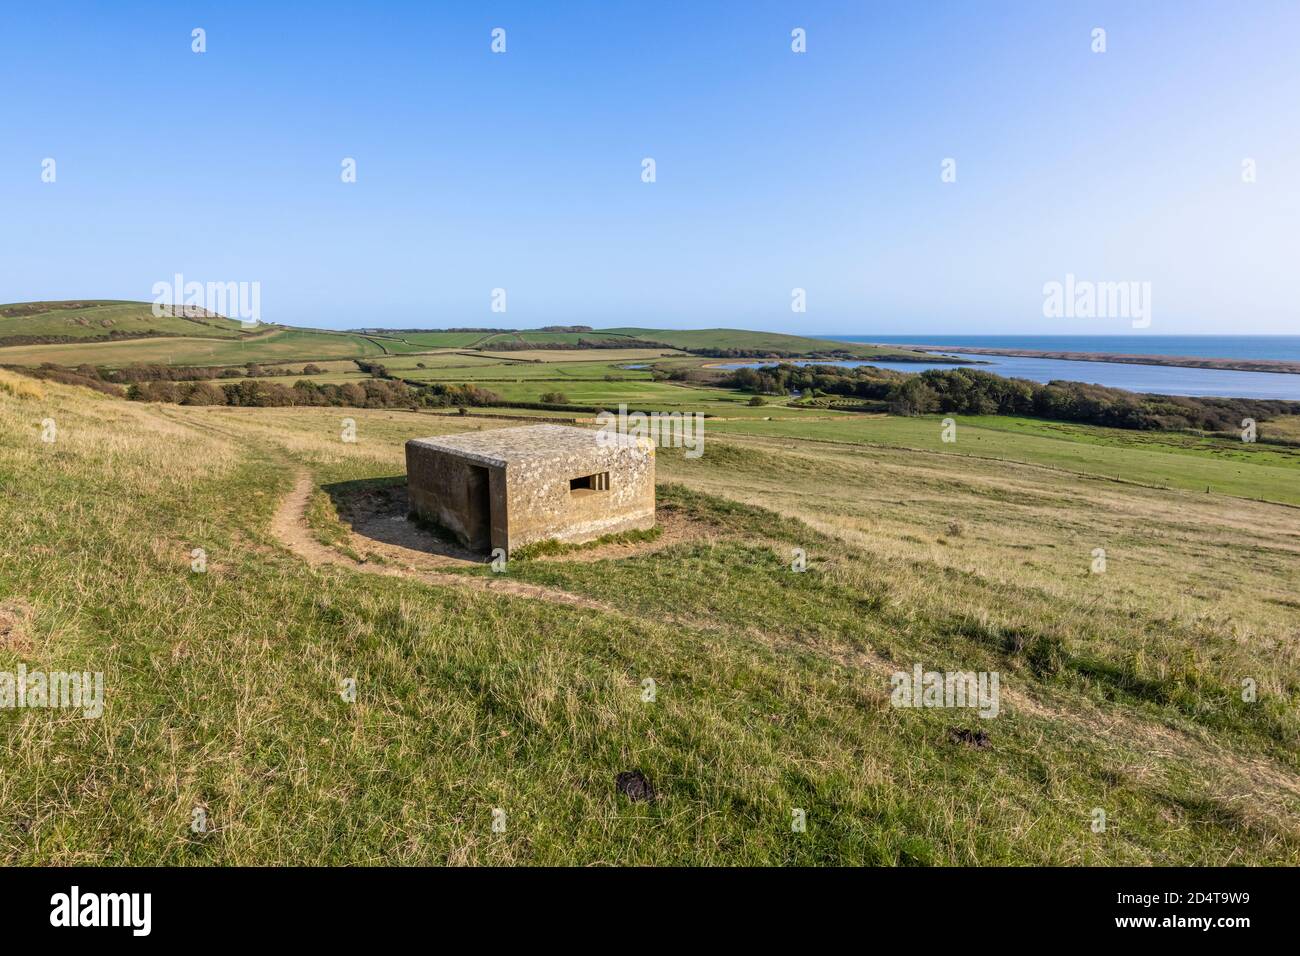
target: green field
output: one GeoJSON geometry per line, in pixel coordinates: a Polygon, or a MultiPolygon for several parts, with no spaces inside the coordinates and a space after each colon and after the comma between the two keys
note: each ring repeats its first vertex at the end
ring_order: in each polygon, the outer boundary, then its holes
{"type": "Polygon", "coordinates": [[[405,355],[398,355],[387,358],[381,362],[385,367],[395,371],[403,371],[422,368],[474,368],[499,364],[497,358],[478,352],[459,350],[439,350],[405,355]]]}
{"type": "MultiPolygon", "coordinates": [[[[104,716],[0,708],[0,861],[9,864],[722,864],[1051,865],[1300,864],[1300,448],[1193,433],[1120,430],[1026,418],[955,416],[955,441],[944,442],[942,416],[900,417],[778,398],[662,379],[666,368],[699,372],[711,359],[640,350],[418,348],[399,333],[333,333],[273,326],[253,335],[148,339],[0,349],[0,364],[278,364],[291,372],[264,381],[291,386],[309,360],[323,367],[310,381],[334,385],[369,378],[350,358],[370,358],[404,381],[479,385],[517,403],[560,392],[572,406],[705,413],[703,455],[657,449],[660,539],[509,561],[505,574],[392,543],[385,535],[410,527],[402,506],[373,535],[345,520],[348,500],[402,487],[406,439],[550,419],[592,426],[586,410],[191,407],[133,402],[0,370],[0,669],[103,671],[104,716]],[[1000,713],[890,706],[890,676],[915,667],[999,673],[1000,713]],[[630,804],[612,782],[630,768],[646,773],[660,799],[630,804]],[[196,807],[214,824],[205,835],[189,829],[196,807]],[[494,809],[509,815],[507,832],[492,832],[494,809]],[[343,680],[356,680],[357,700],[339,698],[343,680]],[[1111,822],[1103,834],[1090,826],[1099,807],[1111,822]],[[807,832],[791,831],[792,811],[806,814],[807,832]],[[989,735],[982,748],[961,741],[976,729],[989,735]]],[[[1260,424],[1261,437],[1296,438],[1300,430],[1289,418],[1260,424]]],[[[672,344],[720,348],[716,332],[700,332],[672,344]]]]}
{"type": "Polygon", "coordinates": [[[37,365],[48,362],[68,366],[75,366],[84,363],[110,367],[139,363],[158,363],[174,365],[233,365],[246,363],[381,356],[385,350],[373,341],[353,334],[274,328],[237,339],[181,338],[152,338],[100,343],[23,346],[0,348],[0,365],[37,365]]]}
{"type": "Polygon", "coordinates": [[[432,332],[390,332],[391,337],[396,338],[419,350],[448,348],[462,348],[469,347],[488,337],[489,333],[466,332],[432,332]]]}
{"type": "Polygon", "coordinates": [[[630,338],[622,334],[603,331],[579,332],[552,332],[523,330],[516,332],[499,334],[486,338],[478,346],[490,350],[494,344],[506,342],[535,344],[541,347],[559,344],[577,344],[583,341],[591,342],[616,343],[630,338]]]}
{"type": "MultiPolygon", "coordinates": [[[[499,352],[486,349],[479,354],[503,361],[558,364],[590,362],[597,358],[603,363],[632,363],[645,364],[656,363],[661,359],[682,357],[683,353],[666,347],[661,349],[613,348],[589,349],[535,349],[504,351],[499,352]]],[[[701,364],[701,360],[686,358],[691,365],[701,364]]]]}
{"type": "Polygon", "coordinates": [[[657,342],[681,349],[724,349],[771,350],[778,353],[801,353],[833,350],[845,352],[861,357],[913,356],[917,353],[885,346],[877,346],[842,342],[776,333],[729,329],[668,330],[628,327],[600,330],[604,332],[657,342]]]}
{"type": "MultiPolygon", "coordinates": [[[[391,371],[415,380],[458,382],[463,381],[492,381],[515,382],[529,381],[599,380],[611,375],[620,380],[649,380],[652,373],[643,369],[625,369],[621,367],[627,361],[573,361],[544,363],[525,360],[513,360],[499,356],[484,356],[473,358],[464,355],[407,357],[382,363],[391,371]]],[[[575,354],[580,357],[594,354],[586,351],[575,354]]]]}
{"type": "Polygon", "coordinates": [[[40,336],[67,336],[77,338],[106,337],[111,334],[162,334],[232,338],[245,334],[239,321],[222,318],[185,318],[166,315],[154,317],[151,303],[105,300],[81,300],[66,302],[24,303],[0,306],[0,340],[15,335],[40,336]]]}
{"type": "Polygon", "coordinates": [[[1300,450],[1260,444],[1246,445],[1239,441],[1125,431],[1009,417],[957,417],[957,440],[951,444],[943,443],[941,417],[907,418],[829,412],[835,417],[815,422],[763,421],[718,423],[720,433],[791,438],[812,441],[911,448],[945,455],[984,457],[1024,462],[1122,481],[1201,492],[1205,491],[1300,505],[1300,483],[1296,479],[1300,450]]]}
{"type": "Polygon", "coordinates": [[[1127,442],[1110,433],[1030,422],[960,422],[956,446],[937,442],[939,422],[805,412],[804,422],[711,422],[702,458],[659,450],[659,499],[677,535],[657,550],[621,558],[513,561],[504,576],[469,566],[433,583],[374,552],[376,543],[339,524],[330,496],[353,481],[400,481],[406,438],[505,424],[481,417],[327,408],[192,408],[127,402],[6,374],[0,380],[0,512],[0,669],[103,670],[106,690],[102,719],[32,710],[0,711],[1,855],[4,863],[305,864],[317,863],[754,864],[1300,864],[1300,654],[1290,636],[1300,630],[1300,510],[1224,495],[1232,468],[1248,483],[1300,478],[1295,461],[1275,449],[1241,460],[1193,443],[1127,442]],[[1001,672],[1000,715],[890,707],[889,674],[914,666],[1001,672]],[[301,533],[339,551],[341,564],[314,566],[285,544],[280,502],[304,472],[315,490],[301,533]],[[655,804],[631,804],[614,791],[615,774],[640,768],[660,793],[655,804]],[[1103,480],[1126,455],[1167,489],[1103,480]],[[1198,468],[1216,476],[1215,491],[1180,490],[1177,481],[1198,468]],[[988,731],[984,750],[953,742],[954,727],[988,731]],[[592,603],[567,607],[519,590],[527,585],[592,603]],[[338,440],[344,416],[358,423],[355,445],[338,440]],[[1096,547],[1110,554],[1105,574],[1088,573],[1096,547]],[[213,822],[205,835],[189,829],[196,806],[213,822]],[[1258,683],[1258,700],[1240,700],[1243,674],[1258,683]],[[791,571],[792,548],[807,551],[808,571],[791,571]],[[807,832],[791,832],[791,810],[805,811],[807,832]],[[343,679],[356,680],[356,702],[339,698],[343,679]],[[1090,828],[1097,807],[1111,820],[1104,834],[1090,828]],[[193,548],[206,550],[206,572],[191,570],[193,548]],[[58,422],[57,441],[40,440],[44,420],[58,422]],[[495,808],[509,814],[505,833],[492,832],[495,808]],[[654,702],[641,699],[645,678],[658,686],[654,702]]]}
{"type": "Polygon", "coordinates": [[[371,332],[335,332],[267,324],[249,330],[233,319],[153,317],[151,303],[98,300],[0,305],[0,340],[7,336],[105,338],[113,333],[147,337],[80,344],[29,344],[0,347],[0,365],[38,365],[42,364],[118,366],[132,364],[212,365],[417,355],[451,349],[492,351],[492,345],[528,343],[539,348],[495,353],[493,357],[508,361],[570,361],[584,357],[569,350],[545,350],[547,346],[640,339],[665,343],[664,352],[631,348],[592,350],[592,356],[608,361],[674,354],[672,350],[691,348],[732,348],[793,353],[837,349],[865,357],[904,354],[894,350],[771,333],[734,330],[670,331],[646,329],[617,329],[578,333],[525,330],[503,333],[382,330],[371,332]]]}

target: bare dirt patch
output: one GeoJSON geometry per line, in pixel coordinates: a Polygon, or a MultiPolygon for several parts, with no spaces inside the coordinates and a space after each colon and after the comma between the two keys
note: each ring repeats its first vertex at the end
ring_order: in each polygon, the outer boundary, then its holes
{"type": "Polygon", "coordinates": [[[599,601],[553,588],[516,581],[504,576],[476,577],[424,569],[410,565],[404,566],[357,561],[317,541],[305,521],[306,509],[314,488],[310,474],[304,472],[298,476],[294,488],[284,500],[272,521],[272,530],[276,538],[297,556],[313,566],[336,565],[365,573],[408,578],[434,585],[467,589],[508,596],[534,599],[618,614],[617,610],[599,601]]]}
{"type": "Polygon", "coordinates": [[[19,598],[0,603],[0,650],[22,652],[30,649],[29,626],[34,613],[31,605],[19,598]]]}
{"type": "MultiPolygon", "coordinates": [[[[406,486],[402,484],[380,485],[350,482],[327,487],[339,517],[349,532],[344,546],[355,554],[399,563],[406,567],[427,568],[451,567],[485,563],[487,556],[466,549],[409,519],[410,507],[406,486]]],[[[662,506],[656,512],[657,535],[650,541],[613,541],[589,544],[554,554],[531,557],[529,561],[600,560],[627,558],[652,553],[680,543],[706,540],[717,537],[716,526],[692,519],[678,508],[662,506]]]]}
{"type": "Polygon", "coordinates": [[[405,485],[379,485],[361,482],[346,482],[325,487],[341,522],[348,533],[342,544],[349,550],[361,556],[397,562],[410,567],[451,567],[485,563],[486,556],[468,550],[411,520],[409,499],[405,485]]]}

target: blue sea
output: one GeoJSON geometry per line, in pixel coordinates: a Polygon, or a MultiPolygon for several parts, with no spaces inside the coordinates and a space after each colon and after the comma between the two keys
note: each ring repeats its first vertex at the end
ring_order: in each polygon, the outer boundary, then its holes
{"type": "MultiPolygon", "coordinates": [[[[962,357],[982,363],[974,367],[997,374],[1043,382],[1055,380],[1077,381],[1134,391],[1174,395],[1300,400],[1300,375],[1277,373],[967,354],[962,357]]],[[[1112,335],[1108,336],[869,335],[863,336],[821,336],[840,341],[900,345],[965,346],[969,347],[1220,358],[1300,360],[1300,336],[1186,336],[1112,335]]],[[[866,364],[906,372],[962,367],[939,360],[934,362],[838,362],[833,364],[851,366],[866,364]]],[[[772,364],[750,362],[725,365],[731,368],[772,364]]]]}

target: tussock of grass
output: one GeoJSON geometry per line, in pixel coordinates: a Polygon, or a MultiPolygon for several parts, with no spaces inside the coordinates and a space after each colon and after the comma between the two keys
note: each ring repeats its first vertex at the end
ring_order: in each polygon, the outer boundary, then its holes
{"type": "Polygon", "coordinates": [[[538,541],[512,551],[511,560],[524,561],[535,558],[577,554],[591,550],[603,545],[620,544],[637,544],[653,542],[662,536],[662,528],[657,526],[650,529],[639,529],[607,534],[588,542],[576,543],[568,543],[553,539],[538,541]]]}

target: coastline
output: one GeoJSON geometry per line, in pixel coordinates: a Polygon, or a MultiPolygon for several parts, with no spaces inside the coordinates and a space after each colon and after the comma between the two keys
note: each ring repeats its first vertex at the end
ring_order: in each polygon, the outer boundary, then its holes
{"type": "Polygon", "coordinates": [[[1288,374],[1300,374],[1300,362],[1283,360],[1203,358],[1190,356],[1172,356],[1114,353],[1057,351],[963,346],[899,345],[898,348],[907,348],[931,354],[946,354],[950,353],[998,356],[1156,366],[1164,366],[1288,374]]]}

